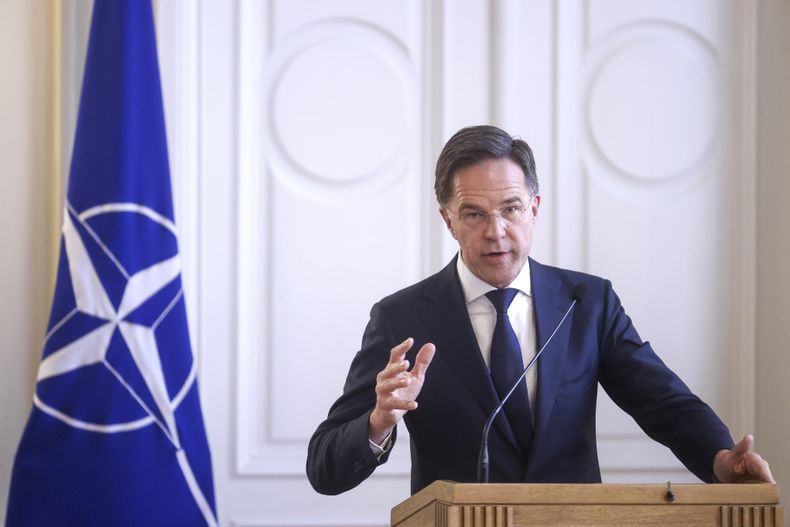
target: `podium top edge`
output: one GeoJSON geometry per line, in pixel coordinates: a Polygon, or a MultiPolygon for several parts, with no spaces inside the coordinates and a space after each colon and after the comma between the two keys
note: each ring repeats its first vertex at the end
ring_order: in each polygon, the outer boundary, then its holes
{"type": "Polygon", "coordinates": [[[779,489],[777,485],[764,483],[744,484],[671,484],[674,501],[667,500],[667,484],[548,484],[526,483],[458,483],[444,480],[434,482],[394,508],[393,513],[436,501],[453,504],[564,504],[636,504],[657,505],[664,504],[669,506],[681,504],[724,504],[777,505],[779,501],[779,489]]]}

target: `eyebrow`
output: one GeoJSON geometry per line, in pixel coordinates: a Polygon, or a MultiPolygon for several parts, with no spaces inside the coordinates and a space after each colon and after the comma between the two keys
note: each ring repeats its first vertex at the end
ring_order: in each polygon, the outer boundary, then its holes
{"type": "MultiPolygon", "coordinates": [[[[459,205],[458,212],[466,210],[483,210],[483,208],[475,204],[471,203],[462,203],[459,205]]],[[[518,196],[514,196],[504,200],[502,203],[504,206],[516,204],[522,204],[523,202],[522,198],[518,196]]]]}

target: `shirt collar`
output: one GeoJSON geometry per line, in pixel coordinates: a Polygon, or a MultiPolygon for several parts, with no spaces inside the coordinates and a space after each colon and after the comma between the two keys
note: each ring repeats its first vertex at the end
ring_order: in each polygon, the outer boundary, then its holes
{"type": "MultiPolygon", "coordinates": [[[[473,274],[464,263],[460,253],[459,252],[457,260],[457,270],[459,278],[465,298],[466,303],[468,304],[476,300],[490,291],[497,288],[485,282],[473,274]]],[[[522,268],[517,276],[507,287],[514,288],[531,297],[531,282],[529,258],[526,263],[522,268]]]]}

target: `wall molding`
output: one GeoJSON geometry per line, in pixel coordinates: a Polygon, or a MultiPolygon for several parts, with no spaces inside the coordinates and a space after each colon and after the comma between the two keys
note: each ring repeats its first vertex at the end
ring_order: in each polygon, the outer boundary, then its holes
{"type": "MultiPolygon", "coordinates": [[[[238,474],[266,474],[269,459],[261,459],[257,447],[256,415],[261,415],[263,402],[252,395],[256,393],[254,374],[262,371],[265,362],[255,347],[260,338],[260,326],[268,326],[269,319],[264,300],[267,296],[266,278],[259,284],[259,274],[250,266],[250,262],[261,262],[256,251],[255,232],[260,228],[267,233],[267,218],[262,209],[266,196],[259,187],[263,168],[258,149],[253,146],[253,139],[262,135],[262,95],[259,91],[262,85],[260,59],[253,50],[269,50],[270,32],[266,27],[271,9],[268,2],[256,2],[245,0],[236,0],[233,4],[238,26],[236,49],[238,56],[238,67],[236,80],[238,137],[236,151],[238,162],[238,180],[236,196],[236,222],[238,246],[236,261],[237,344],[236,348],[235,393],[237,413],[236,420],[236,460],[235,469],[238,474]],[[261,320],[252,320],[255,312],[261,320]]],[[[294,457],[292,453],[284,458],[290,461],[294,457]]]]}
{"type": "Polygon", "coordinates": [[[727,79],[734,87],[731,104],[733,119],[730,128],[733,132],[730,138],[733,173],[732,180],[738,191],[732,193],[731,209],[738,216],[736,221],[738,242],[731,244],[731,258],[734,264],[736,282],[731,290],[731,295],[736,321],[731,327],[730,370],[731,374],[730,381],[734,389],[730,391],[731,428],[737,442],[745,433],[756,431],[756,382],[757,340],[756,336],[757,288],[757,125],[757,4],[750,2],[734,3],[732,21],[733,27],[731,77],[727,79]]]}
{"type": "Polygon", "coordinates": [[[165,2],[155,2],[155,12],[160,73],[164,104],[174,210],[179,240],[179,250],[182,262],[182,275],[193,354],[199,366],[201,362],[200,339],[197,338],[202,306],[200,285],[201,218],[200,129],[200,78],[199,3],[188,0],[172,0],[165,2]]]}

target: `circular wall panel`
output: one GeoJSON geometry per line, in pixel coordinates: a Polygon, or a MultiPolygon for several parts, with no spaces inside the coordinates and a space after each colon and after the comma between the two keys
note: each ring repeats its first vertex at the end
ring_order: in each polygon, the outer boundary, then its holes
{"type": "Polygon", "coordinates": [[[366,24],[349,21],[333,21],[305,27],[277,46],[272,61],[268,115],[271,162],[275,176],[290,185],[322,192],[342,188],[344,192],[369,191],[385,187],[403,174],[407,159],[406,144],[407,132],[411,127],[411,107],[407,53],[398,41],[384,31],[366,24]]]}
{"type": "Polygon", "coordinates": [[[630,26],[610,34],[591,53],[591,66],[586,101],[587,135],[587,153],[599,170],[590,170],[591,174],[604,173],[636,182],[669,185],[698,178],[707,173],[704,166],[711,160],[720,117],[720,101],[715,54],[707,41],[689,29],[662,22],[630,26]]]}

